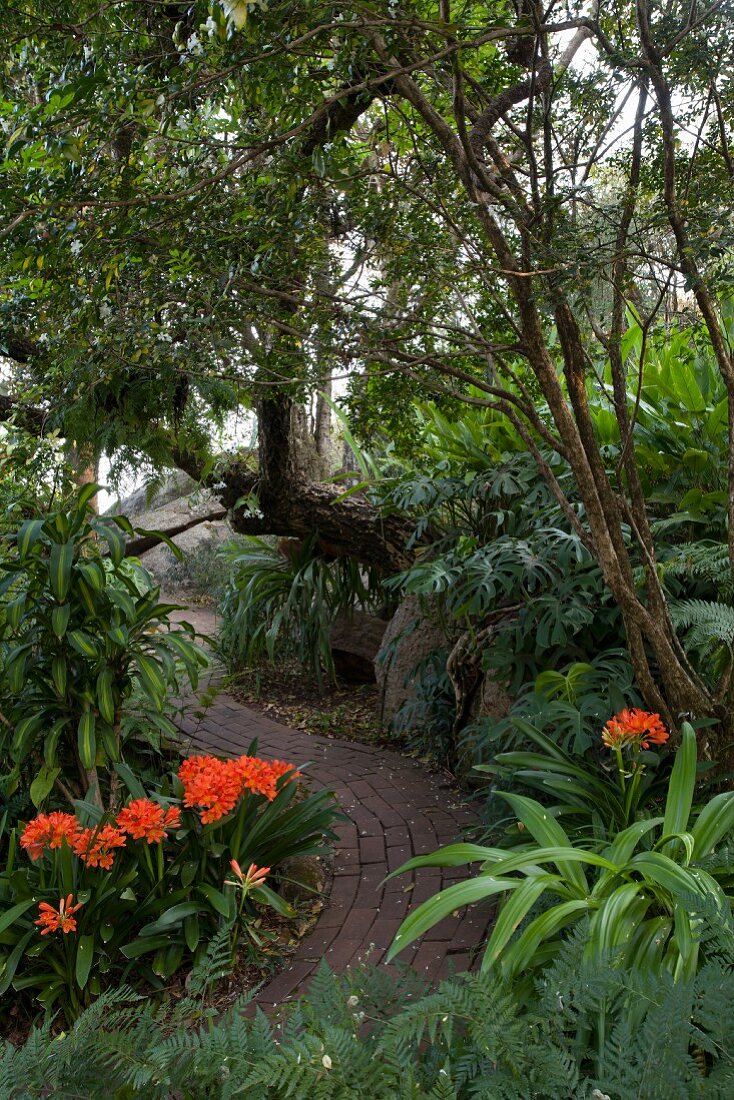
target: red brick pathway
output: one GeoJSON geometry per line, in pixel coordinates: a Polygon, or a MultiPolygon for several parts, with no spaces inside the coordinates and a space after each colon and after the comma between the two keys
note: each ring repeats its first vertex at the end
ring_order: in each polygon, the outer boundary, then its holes
{"type": "MultiPolygon", "coordinates": [[[[180,725],[194,746],[224,755],[241,754],[256,737],[259,754],[266,758],[285,758],[299,765],[308,762],[307,774],[317,786],[332,789],[349,820],[339,824],[331,896],[313,931],[300,943],[287,969],[278,974],[261,992],[257,1002],[266,1009],[293,996],[324,959],[336,970],[343,970],[369,955],[370,962],[379,964],[408,910],[467,874],[464,868],[429,868],[382,883],[386,875],[414,855],[426,853],[458,839],[463,829],[477,820],[442,776],[429,772],[424,765],[390,751],[309,734],[287,728],[246,707],[221,692],[200,720],[191,709],[180,725]]],[[[471,953],[485,937],[491,912],[475,908],[448,918],[399,956],[430,980],[469,967],[471,953]]],[[[183,615],[204,633],[214,633],[213,614],[199,610],[183,615]]]]}

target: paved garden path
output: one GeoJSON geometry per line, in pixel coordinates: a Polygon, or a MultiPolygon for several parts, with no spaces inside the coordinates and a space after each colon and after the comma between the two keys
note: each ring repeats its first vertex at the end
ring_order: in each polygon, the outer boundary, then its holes
{"type": "MultiPolygon", "coordinates": [[[[335,850],[332,886],[328,902],[313,930],[301,941],[288,966],[261,991],[257,1002],[267,1009],[296,994],[324,959],[338,972],[366,957],[379,964],[408,910],[467,874],[465,870],[428,868],[382,883],[386,875],[411,857],[459,839],[462,830],[477,820],[442,775],[430,772],[423,764],[385,749],[296,731],[271,720],[220,691],[201,719],[195,715],[196,705],[189,706],[180,726],[194,747],[223,755],[241,755],[255,737],[259,754],[266,758],[283,758],[300,766],[308,762],[307,774],[316,786],[333,790],[348,820],[337,825],[338,843],[335,850]]],[[[468,968],[473,951],[483,939],[491,913],[475,909],[450,916],[398,956],[430,980],[468,968]]],[[[215,625],[213,612],[193,608],[184,615],[202,634],[214,635],[215,625]]]]}

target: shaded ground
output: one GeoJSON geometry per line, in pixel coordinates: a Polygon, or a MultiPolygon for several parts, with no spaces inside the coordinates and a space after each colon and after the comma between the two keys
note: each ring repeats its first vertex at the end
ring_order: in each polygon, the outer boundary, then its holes
{"type": "Polygon", "coordinates": [[[227,681],[227,690],[235,699],[267,717],[300,731],[372,745],[396,746],[395,740],[389,737],[378,719],[378,691],[376,685],[331,685],[321,694],[311,679],[304,675],[296,664],[284,664],[277,667],[266,666],[241,671],[227,681]]]}

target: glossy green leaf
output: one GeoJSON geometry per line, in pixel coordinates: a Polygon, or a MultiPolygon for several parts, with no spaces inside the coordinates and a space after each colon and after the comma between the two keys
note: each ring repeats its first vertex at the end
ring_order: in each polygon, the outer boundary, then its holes
{"type": "Polygon", "coordinates": [[[41,535],[44,521],[39,519],[24,521],[20,527],[16,538],[19,556],[21,561],[25,561],[37,541],[41,535]]]}
{"type": "Polygon", "coordinates": [[[94,958],[94,935],[83,935],[78,937],[76,945],[76,956],[75,975],[77,983],[81,989],[85,988],[87,983],[94,958]]]}
{"type": "Polygon", "coordinates": [[[192,953],[196,951],[200,937],[200,926],[197,914],[190,914],[184,921],[184,937],[188,948],[192,953]]]}
{"type": "Polygon", "coordinates": [[[66,633],[66,629],[69,623],[69,615],[72,614],[72,608],[67,604],[62,604],[62,607],[54,607],[51,614],[51,627],[57,638],[63,638],[66,633]]]}
{"type": "Polygon", "coordinates": [[[0,916],[0,932],[4,932],[8,928],[20,917],[24,915],[32,906],[37,905],[37,900],[34,898],[30,898],[16,904],[5,910],[0,916]]]}
{"type": "Polygon", "coordinates": [[[83,656],[92,659],[97,659],[100,654],[99,648],[97,643],[92,636],[81,630],[73,630],[68,633],[68,640],[72,647],[83,656]]]}
{"type": "Polygon", "coordinates": [[[64,656],[57,656],[52,660],[51,671],[53,683],[60,697],[62,698],[66,697],[67,679],[67,663],[64,656]]]}
{"type": "MultiPolygon", "coordinates": [[[[506,800],[541,847],[572,848],[570,841],[563,829],[540,803],[533,799],[507,792],[498,792],[498,796],[506,800]]],[[[559,871],[572,882],[576,890],[582,893],[588,892],[588,885],[583,871],[577,863],[562,864],[558,862],[559,871]]]]}
{"type": "Polygon", "coordinates": [[[137,653],[134,660],[140,674],[142,684],[154,704],[161,705],[166,693],[166,682],[161,672],[159,664],[151,657],[145,654],[137,653]]]}
{"type": "Polygon", "coordinates": [[[403,922],[388,952],[386,961],[390,961],[400,952],[455,910],[507,891],[519,888],[525,880],[517,879],[496,879],[488,875],[481,875],[459,883],[453,884],[418,906],[403,922]]]}
{"type": "Polygon", "coordinates": [[[105,721],[111,724],[114,722],[116,714],[114,694],[113,693],[113,684],[114,680],[112,671],[106,664],[98,675],[96,683],[96,692],[97,704],[100,714],[105,721]]]}
{"type": "MultiPolygon", "coordinates": [[[[541,944],[557,937],[558,932],[588,914],[590,906],[586,899],[576,899],[559,903],[540,915],[527,926],[515,942],[501,952],[501,963],[503,974],[508,977],[522,973],[533,961],[541,944]]],[[[482,970],[488,969],[492,963],[487,949],[482,962],[482,970]]],[[[518,897],[517,892],[512,898],[518,897]]]]}
{"type": "Polygon", "coordinates": [[[54,543],[51,549],[49,564],[49,579],[52,591],[56,599],[61,603],[66,599],[69,591],[75,546],[72,542],[54,543]]]}
{"type": "Polygon", "coordinates": [[[80,759],[84,768],[90,769],[94,766],[96,757],[96,737],[95,732],[96,722],[94,713],[90,709],[81,716],[78,727],[78,747],[80,759]]]}
{"type": "Polygon", "coordinates": [[[505,947],[530,910],[542,895],[557,879],[546,875],[537,875],[525,880],[507,900],[503,906],[495,923],[483,959],[482,968],[487,969],[496,963],[505,947]]]}
{"type": "Polygon", "coordinates": [[[39,808],[53,788],[56,778],[61,772],[60,767],[50,767],[44,763],[39,771],[30,786],[29,794],[34,805],[39,808]]]}
{"type": "Polygon", "coordinates": [[[491,859],[500,860],[508,855],[504,849],[491,848],[469,843],[458,843],[443,847],[431,853],[414,857],[409,860],[387,876],[385,881],[411,870],[423,867],[441,867],[458,866],[491,859]]]}
{"type": "Polygon", "coordinates": [[[182,924],[185,918],[198,913],[202,908],[201,903],[191,902],[184,902],[172,906],[156,920],[145,925],[140,930],[139,936],[154,936],[178,926],[182,924]]]}
{"type": "Polygon", "coordinates": [[[670,779],[663,826],[663,834],[679,833],[686,830],[691,810],[696,779],[697,745],[695,732],[689,723],[683,723],[681,731],[681,742],[677,751],[670,779]]]}
{"type": "Polygon", "coordinates": [[[726,791],[715,796],[710,800],[701,812],[690,831],[694,841],[693,859],[699,860],[710,854],[724,837],[734,829],[734,792],[726,791]]]}

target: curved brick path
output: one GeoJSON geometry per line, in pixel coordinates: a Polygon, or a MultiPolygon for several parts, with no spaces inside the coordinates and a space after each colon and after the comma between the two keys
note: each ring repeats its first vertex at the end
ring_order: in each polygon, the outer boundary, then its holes
{"type": "MultiPolygon", "coordinates": [[[[242,754],[255,737],[259,754],[266,758],[286,758],[299,765],[310,762],[306,774],[316,785],[333,790],[348,821],[338,824],[331,895],[312,932],[301,942],[287,967],[260,992],[258,1003],[266,1009],[291,997],[325,960],[336,970],[342,970],[368,955],[371,963],[380,963],[407,911],[466,874],[465,868],[428,868],[381,883],[385,876],[409,858],[458,839],[463,829],[477,820],[441,776],[428,771],[424,765],[390,751],[292,730],[271,720],[220,691],[201,719],[190,705],[180,725],[194,747],[223,755],[242,754]]],[[[475,908],[447,918],[399,956],[431,980],[469,967],[472,952],[485,936],[491,912],[475,908]]],[[[214,632],[214,615],[207,610],[193,609],[181,616],[206,635],[214,632]]]]}

